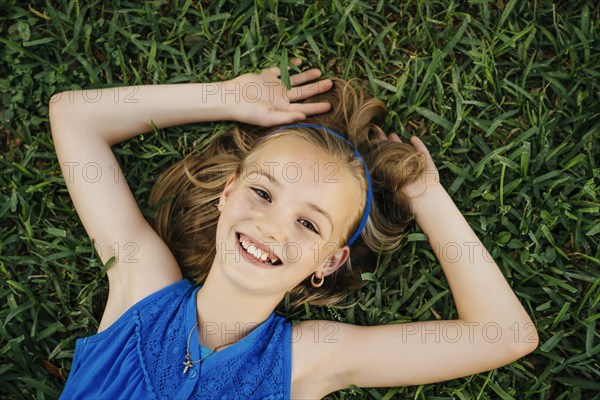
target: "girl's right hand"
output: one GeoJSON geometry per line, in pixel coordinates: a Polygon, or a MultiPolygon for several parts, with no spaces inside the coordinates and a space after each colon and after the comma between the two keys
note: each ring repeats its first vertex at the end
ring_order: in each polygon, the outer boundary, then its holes
{"type": "MultiPolygon", "coordinates": [[[[306,84],[320,77],[322,72],[317,69],[311,69],[290,76],[292,87],[289,91],[284,87],[279,77],[281,72],[279,68],[273,67],[262,70],[260,74],[248,73],[229,81],[223,82],[225,93],[225,98],[230,101],[235,97],[235,103],[227,106],[230,110],[231,119],[239,122],[262,126],[271,126],[290,123],[303,120],[310,115],[326,112],[332,107],[329,103],[311,103],[305,104],[297,102],[327,91],[332,88],[332,82],[328,79],[306,84]]],[[[291,59],[292,65],[299,66],[302,62],[299,58],[291,59]]]]}

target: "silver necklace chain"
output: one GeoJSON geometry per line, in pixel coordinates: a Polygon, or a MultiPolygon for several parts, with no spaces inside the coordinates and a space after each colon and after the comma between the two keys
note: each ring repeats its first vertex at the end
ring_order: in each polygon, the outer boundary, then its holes
{"type": "Polygon", "coordinates": [[[233,342],[224,344],[219,346],[212,350],[207,354],[198,360],[194,361],[191,360],[191,354],[189,350],[190,346],[190,342],[192,333],[195,327],[199,325],[197,321],[196,323],[190,332],[188,336],[188,340],[187,345],[185,358],[186,360],[182,363],[184,366],[183,374],[185,375],[190,368],[193,368],[193,364],[199,363],[222,347],[233,344],[237,342],[237,340],[233,342]]]}

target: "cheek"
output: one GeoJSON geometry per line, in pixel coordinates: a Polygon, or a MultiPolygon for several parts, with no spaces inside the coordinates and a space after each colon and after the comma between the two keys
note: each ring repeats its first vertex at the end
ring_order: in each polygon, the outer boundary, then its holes
{"type": "Polygon", "coordinates": [[[246,198],[242,195],[237,194],[231,196],[229,200],[230,200],[226,205],[227,208],[226,213],[228,218],[235,217],[246,214],[253,209],[252,203],[246,198]]]}
{"type": "Polygon", "coordinates": [[[323,260],[327,254],[320,243],[313,241],[308,241],[304,242],[301,248],[302,253],[299,261],[301,261],[304,265],[311,266],[322,263],[323,260]]]}
{"type": "Polygon", "coordinates": [[[315,250],[316,254],[315,262],[321,264],[326,260],[339,251],[339,247],[333,242],[328,242],[326,243],[321,243],[317,250],[315,250]]]}

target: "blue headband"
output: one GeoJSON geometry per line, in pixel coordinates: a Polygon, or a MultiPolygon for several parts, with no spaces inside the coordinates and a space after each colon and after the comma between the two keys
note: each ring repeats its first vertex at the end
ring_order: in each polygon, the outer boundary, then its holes
{"type": "Polygon", "coordinates": [[[269,136],[282,130],[297,127],[307,127],[326,131],[338,137],[348,143],[354,151],[355,156],[360,159],[363,164],[366,176],[367,184],[367,195],[365,209],[359,225],[357,229],[347,243],[350,247],[358,237],[366,224],[371,209],[372,197],[372,187],[371,180],[368,168],[364,160],[353,144],[339,134],[332,130],[320,125],[308,123],[299,123],[297,124],[292,124],[283,126],[265,136],[269,136]]]}

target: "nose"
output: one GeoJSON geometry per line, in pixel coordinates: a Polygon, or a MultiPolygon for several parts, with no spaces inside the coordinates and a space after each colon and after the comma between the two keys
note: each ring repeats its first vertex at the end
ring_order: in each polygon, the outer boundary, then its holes
{"type": "Polygon", "coordinates": [[[271,242],[282,243],[285,239],[285,227],[286,221],[288,221],[290,217],[289,213],[286,209],[285,205],[278,207],[271,207],[262,214],[257,222],[257,228],[263,239],[271,242]]]}

